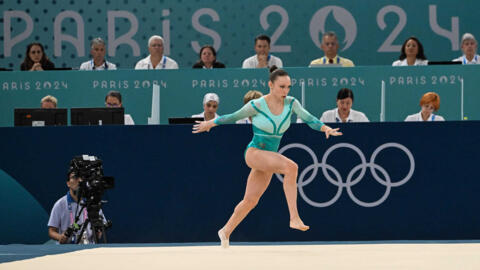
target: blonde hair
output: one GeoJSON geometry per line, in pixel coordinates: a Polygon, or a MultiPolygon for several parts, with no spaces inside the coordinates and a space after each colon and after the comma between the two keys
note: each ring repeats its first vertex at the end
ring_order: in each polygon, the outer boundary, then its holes
{"type": "Polygon", "coordinates": [[[432,104],[433,107],[436,112],[440,107],[440,97],[437,93],[433,92],[426,92],[422,97],[420,101],[420,106],[422,106],[426,104],[432,104]]]}
{"type": "Polygon", "coordinates": [[[263,95],[260,91],[254,90],[249,90],[244,96],[244,104],[248,103],[251,100],[259,98],[263,96],[263,95]]]}
{"type": "Polygon", "coordinates": [[[45,102],[49,102],[54,104],[56,108],[57,106],[57,98],[53,97],[55,96],[48,95],[44,97],[41,100],[41,104],[43,104],[45,102]]]}

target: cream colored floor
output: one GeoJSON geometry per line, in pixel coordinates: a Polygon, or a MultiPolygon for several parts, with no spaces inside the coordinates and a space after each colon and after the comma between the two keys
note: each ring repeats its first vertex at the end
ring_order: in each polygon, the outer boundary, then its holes
{"type": "Polygon", "coordinates": [[[127,269],[131,270],[150,269],[195,269],[250,270],[263,269],[288,270],[329,269],[461,269],[480,269],[480,244],[476,243],[468,244],[363,244],[341,245],[284,245],[276,246],[272,245],[262,246],[232,246],[228,249],[223,249],[217,246],[158,247],[114,248],[97,248],[56,255],[52,255],[21,261],[0,264],[0,270],[23,269],[69,270],[74,269],[127,269]]]}

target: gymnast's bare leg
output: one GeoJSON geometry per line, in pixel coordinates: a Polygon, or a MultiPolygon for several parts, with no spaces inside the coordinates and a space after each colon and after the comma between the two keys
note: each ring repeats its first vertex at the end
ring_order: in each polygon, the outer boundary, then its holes
{"type": "Polygon", "coordinates": [[[290,228],[306,231],[310,228],[303,223],[300,217],[297,208],[297,189],[296,182],[298,167],[296,163],[282,155],[276,152],[266,151],[251,147],[247,151],[245,160],[248,166],[252,169],[248,178],[245,194],[243,199],[235,208],[234,212],[226,224],[222,229],[227,240],[233,231],[238,225],[257,204],[259,200],[269,185],[273,173],[277,173],[284,174],[284,181],[283,186],[288,206],[290,217],[290,228]]]}

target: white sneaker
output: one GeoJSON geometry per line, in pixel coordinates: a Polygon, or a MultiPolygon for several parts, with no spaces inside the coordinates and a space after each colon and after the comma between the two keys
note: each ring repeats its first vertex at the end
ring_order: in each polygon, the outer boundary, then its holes
{"type": "Polygon", "coordinates": [[[227,239],[223,228],[218,231],[218,235],[221,242],[221,247],[224,248],[228,248],[229,246],[229,239],[227,239]]]}

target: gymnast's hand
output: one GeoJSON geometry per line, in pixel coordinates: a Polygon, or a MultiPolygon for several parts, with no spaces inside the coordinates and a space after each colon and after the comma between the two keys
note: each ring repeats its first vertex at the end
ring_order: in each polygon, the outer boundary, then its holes
{"type": "Polygon", "coordinates": [[[198,133],[205,132],[205,131],[209,132],[212,127],[216,126],[213,119],[209,121],[196,121],[197,124],[194,125],[192,129],[192,133],[198,133]]]}
{"type": "Polygon", "coordinates": [[[340,132],[339,133],[339,128],[336,128],[334,129],[327,126],[323,126],[326,127],[325,130],[321,130],[325,132],[326,138],[327,140],[329,137],[330,136],[340,136],[344,134],[340,132]]]}

